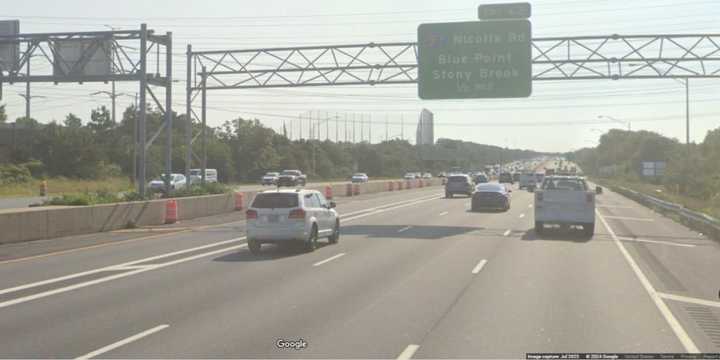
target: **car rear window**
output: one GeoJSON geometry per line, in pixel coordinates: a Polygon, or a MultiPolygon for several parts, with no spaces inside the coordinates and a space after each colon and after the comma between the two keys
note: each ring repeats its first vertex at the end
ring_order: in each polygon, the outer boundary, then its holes
{"type": "Polygon", "coordinates": [[[295,193],[261,193],[263,194],[258,194],[253,202],[252,207],[257,208],[291,208],[298,207],[298,195],[295,193]]]}
{"type": "Polygon", "coordinates": [[[448,182],[468,182],[468,178],[464,176],[452,176],[448,178],[448,182]]]}
{"type": "Polygon", "coordinates": [[[583,180],[577,179],[553,178],[546,178],[543,184],[543,189],[550,190],[560,190],[579,191],[583,191],[587,190],[586,184],[583,180]]]}

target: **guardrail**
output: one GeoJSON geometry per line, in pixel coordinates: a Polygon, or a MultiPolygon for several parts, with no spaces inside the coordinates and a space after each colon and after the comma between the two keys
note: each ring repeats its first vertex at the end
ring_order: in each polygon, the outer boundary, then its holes
{"type": "Polygon", "coordinates": [[[690,210],[681,205],[670,202],[620,186],[609,186],[612,190],[655,210],[665,215],[670,215],[681,223],[717,241],[720,241],[720,220],[712,217],[706,214],[690,210]]]}

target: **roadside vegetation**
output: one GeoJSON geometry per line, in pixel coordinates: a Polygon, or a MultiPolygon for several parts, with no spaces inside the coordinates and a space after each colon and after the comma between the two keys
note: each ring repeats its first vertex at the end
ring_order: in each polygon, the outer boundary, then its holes
{"type": "MultiPolygon", "coordinates": [[[[485,165],[537,156],[539,153],[527,150],[517,150],[440,138],[435,146],[415,146],[404,140],[390,140],[375,144],[308,140],[290,140],[287,136],[263,125],[259,120],[236,118],[227,121],[220,126],[207,128],[207,167],[217,169],[220,182],[227,184],[257,184],[264,173],[286,169],[299,169],[308,175],[309,181],[347,180],[354,172],[366,172],[371,179],[397,178],[408,172],[430,172],[434,175],[453,166],[460,166],[469,170],[480,169],[485,165]]],[[[49,193],[58,197],[53,203],[98,203],[120,201],[126,198],[139,199],[132,191],[131,176],[133,165],[133,128],[138,112],[134,106],[126,108],[118,122],[113,123],[108,109],[103,106],[92,110],[87,122],[71,112],[62,121],[40,122],[31,118],[17,118],[15,127],[22,130],[17,141],[0,155],[0,196],[38,196],[41,181],[47,180],[49,193]]],[[[146,167],[149,180],[159,177],[164,167],[164,134],[149,147],[146,167]]],[[[185,167],[185,149],[182,141],[175,139],[172,153],[174,170],[181,173],[185,167]]],[[[175,192],[174,196],[185,196],[222,192],[228,189],[219,185],[210,185],[202,188],[194,187],[175,192]]],[[[164,118],[158,110],[148,108],[147,127],[150,133],[161,127],[164,118]]],[[[173,121],[174,138],[183,139],[187,120],[186,116],[176,114],[173,121]]],[[[202,130],[201,125],[193,123],[193,133],[198,134],[202,130]]],[[[4,122],[4,108],[0,105],[0,123],[4,122]]]]}
{"type": "Polygon", "coordinates": [[[668,201],[680,204],[690,209],[703,212],[720,219],[720,166],[720,128],[708,132],[702,143],[686,145],[675,139],[668,138],[653,132],[643,131],[632,132],[619,130],[612,130],[601,137],[599,146],[592,148],[586,148],[567,155],[569,160],[576,161],[587,175],[607,184],[622,186],[668,201]],[[666,168],[662,176],[648,177],[642,175],[642,165],[643,161],[666,161],[666,168]]]}

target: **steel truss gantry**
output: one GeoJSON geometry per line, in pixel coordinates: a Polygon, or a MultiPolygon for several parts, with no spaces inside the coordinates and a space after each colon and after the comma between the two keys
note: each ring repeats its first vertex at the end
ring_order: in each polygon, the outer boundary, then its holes
{"type": "MultiPolygon", "coordinates": [[[[417,83],[418,47],[416,42],[395,42],[346,45],[312,46],[235,50],[195,51],[188,45],[187,57],[186,108],[191,117],[202,122],[203,133],[198,134],[204,139],[207,90],[353,85],[408,84],[417,83]],[[193,103],[200,94],[202,102],[200,118],[193,110],[193,103]]],[[[532,40],[533,81],[562,80],[599,80],[684,78],[720,78],[720,34],[689,34],[615,35],[536,38],[532,40]]],[[[188,170],[191,159],[192,128],[188,127],[186,135],[188,170]]]]}
{"type": "Polygon", "coordinates": [[[154,141],[164,130],[166,134],[165,165],[166,174],[172,172],[172,32],[160,35],[148,29],[146,24],[141,24],[140,30],[105,31],[95,32],[71,32],[20,34],[11,36],[0,36],[0,47],[18,46],[17,56],[10,59],[0,59],[0,90],[3,84],[43,82],[63,83],[72,82],[82,83],[87,82],[134,81],[139,82],[139,113],[135,129],[135,154],[137,191],[143,196],[146,192],[146,153],[154,141]],[[147,93],[165,117],[163,125],[148,139],[146,133],[147,93]],[[63,45],[74,41],[81,42],[80,51],[75,54],[77,58],[65,59],[59,48],[63,45]],[[99,71],[94,67],[98,58],[110,59],[107,72],[99,71]],[[163,105],[153,91],[151,86],[164,88],[165,104],[163,105]],[[148,73],[148,57],[156,61],[156,73],[148,73]],[[34,67],[40,65],[40,71],[31,71],[31,62],[34,67]],[[165,62],[164,70],[160,66],[163,55],[165,62]]]}

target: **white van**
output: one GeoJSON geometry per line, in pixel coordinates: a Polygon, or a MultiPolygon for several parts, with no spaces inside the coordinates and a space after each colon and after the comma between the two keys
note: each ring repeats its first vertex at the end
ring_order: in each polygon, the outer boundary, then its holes
{"type": "MultiPolygon", "coordinates": [[[[205,177],[206,177],[205,181],[208,183],[214,182],[218,182],[218,173],[216,169],[209,169],[209,168],[205,170],[205,177]]],[[[190,177],[189,179],[191,184],[197,183],[201,183],[201,179],[202,169],[190,169],[190,177]]]]}

